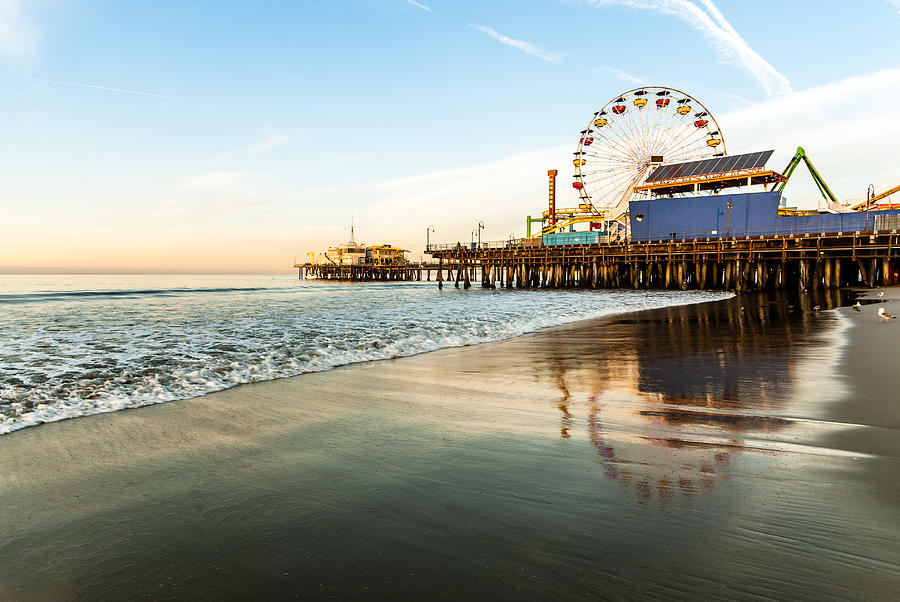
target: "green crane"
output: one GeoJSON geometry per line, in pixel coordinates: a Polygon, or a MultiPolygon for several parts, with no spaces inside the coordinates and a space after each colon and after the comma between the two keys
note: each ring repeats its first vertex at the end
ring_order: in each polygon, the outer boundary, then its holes
{"type": "Polygon", "coordinates": [[[805,151],[802,147],[798,147],[795,154],[788,164],[783,173],[786,179],[776,187],[777,192],[782,192],[788,181],[801,160],[805,163],[814,181],[826,203],[830,209],[835,210],[839,207],[843,207],[836,198],[812,163],[805,151]],[[838,206],[833,208],[832,204],[838,206]]]}

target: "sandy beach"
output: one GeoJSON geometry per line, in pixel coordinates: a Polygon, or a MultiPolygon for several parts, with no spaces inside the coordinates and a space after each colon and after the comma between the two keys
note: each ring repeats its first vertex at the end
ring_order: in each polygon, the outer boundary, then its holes
{"type": "Polygon", "coordinates": [[[891,599],[900,585],[900,370],[900,320],[880,320],[876,307],[900,314],[900,290],[892,287],[883,298],[864,292],[862,312],[853,312],[835,290],[816,298],[747,294],[725,301],[639,312],[549,329],[515,339],[348,367],[235,388],[202,397],[28,428],[0,438],[0,495],[8,517],[0,525],[0,599],[30,600],[365,598],[596,598],[891,599]]]}

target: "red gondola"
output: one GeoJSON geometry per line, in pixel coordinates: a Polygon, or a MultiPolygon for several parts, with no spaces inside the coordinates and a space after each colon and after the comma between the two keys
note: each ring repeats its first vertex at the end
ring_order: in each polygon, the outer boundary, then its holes
{"type": "Polygon", "coordinates": [[[669,104],[670,100],[669,98],[661,98],[656,101],[657,108],[663,108],[667,106],[669,104]]]}
{"type": "Polygon", "coordinates": [[[587,137],[583,139],[583,144],[584,146],[588,146],[592,144],[594,140],[594,138],[592,137],[587,137]]]}
{"type": "Polygon", "coordinates": [[[583,184],[581,182],[577,181],[572,183],[572,185],[574,189],[580,190],[583,188],[583,184]]]}
{"type": "Polygon", "coordinates": [[[700,119],[696,121],[695,120],[694,124],[697,128],[701,128],[706,126],[708,123],[708,121],[704,119],[700,119]]]}
{"type": "Polygon", "coordinates": [[[618,114],[623,114],[626,109],[627,108],[623,105],[616,105],[611,108],[611,109],[613,113],[618,114]]]}

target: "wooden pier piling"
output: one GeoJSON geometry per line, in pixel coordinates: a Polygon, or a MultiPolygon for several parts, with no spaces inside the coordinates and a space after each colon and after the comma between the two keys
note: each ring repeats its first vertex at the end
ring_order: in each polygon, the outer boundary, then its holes
{"type": "Polygon", "coordinates": [[[896,251],[898,233],[890,231],[812,235],[739,237],[578,245],[543,246],[530,244],[513,244],[503,247],[482,248],[452,247],[427,252],[438,261],[438,282],[442,287],[442,270],[447,269],[448,280],[455,273],[455,283],[469,289],[472,281],[480,280],[484,288],[572,288],[576,287],[685,290],[692,289],[713,289],[745,292],[794,287],[800,290],[830,289],[845,286],[895,284],[900,267],[896,251]]]}
{"type": "Polygon", "coordinates": [[[342,281],[430,281],[430,273],[432,269],[437,270],[439,286],[442,287],[441,271],[443,262],[439,259],[438,265],[410,263],[382,264],[347,265],[332,263],[309,263],[303,264],[295,263],[293,268],[298,269],[298,275],[300,279],[318,279],[342,281]]]}

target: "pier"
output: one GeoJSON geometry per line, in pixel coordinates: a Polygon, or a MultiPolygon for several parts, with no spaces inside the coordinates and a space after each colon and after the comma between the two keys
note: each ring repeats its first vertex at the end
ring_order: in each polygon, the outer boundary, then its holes
{"type": "Polygon", "coordinates": [[[432,271],[438,271],[438,264],[420,263],[397,263],[381,264],[343,265],[332,263],[308,263],[295,263],[293,268],[298,269],[298,275],[300,279],[317,279],[341,281],[355,281],[359,282],[368,281],[430,281],[432,271]]]}
{"type": "Polygon", "coordinates": [[[900,270],[897,254],[898,237],[897,228],[850,233],[770,235],[574,245],[536,245],[531,241],[515,241],[478,248],[446,245],[431,245],[426,252],[438,261],[437,280],[439,288],[446,282],[466,288],[479,281],[484,288],[568,288],[697,289],[743,291],[795,288],[801,290],[863,285],[897,284],[900,270]]]}
{"type": "Polygon", "coordinates": [[[432,264],[408,264],[403,250],[386,245],[362,248],[352,241],[320,256],[323,260],[297,265],[301,278],[364,281],[430,280],[433,269],[440,289],[447,281],[467,289],[479,281],[484,288],[607,288],[751,291],[889,285],[900,282],[900,263],[896,255],[900,216],[891,199],[899,185],[875,194],[874,184],[867,188],[865,202],[839,201],[801,146],[781,172],[766,167],[774,149],[727,155],[722,131],[708,109],[695,98],[679,90],[657,86],[643,86],[619,95],[593,114],[579,136],[575,153],[571,203],[558,203],[556,169],[547,170],[547,207],[538,217],[526,216],[525,238],[481,243],[482,220],[475,220],[470,244],[431,245],[431,224],[426,229],[426,253],[432,257],[432,264]],[[800,165],[805,165],[821,195],[815,209],[797,208],[782,193],[800,165]],[[540,223],[540,230],[532,234],[532,225],[540,223]]]}

